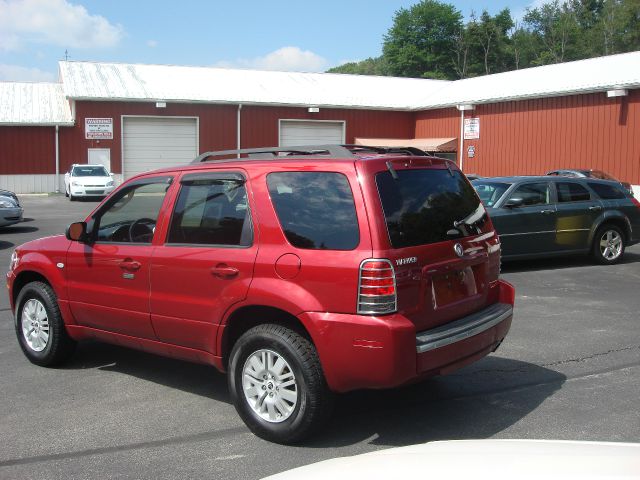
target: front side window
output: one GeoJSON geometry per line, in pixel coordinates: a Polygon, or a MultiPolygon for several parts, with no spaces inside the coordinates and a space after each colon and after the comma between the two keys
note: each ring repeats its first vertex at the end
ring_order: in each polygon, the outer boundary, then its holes
{"type": "Polygon", "coordinates": [[[297,248],[327,250],[351,250],[356,248],[359,243],[359,228],[352,191],[345,175],[333,172],[284,172],[268,174],[267,179],[268,189],[283,231],[288,241],[297,248]]]}
{"type": "Polygon", "coordinates": [[[106,210],[99,212],[94,218],[97,229],[97,242],[151,243],[155,230],[156,221],[167,191],[170,185],[171,178],[164,177],[157,180],[153,180],[123,189],[114,197],[109,202],[106,210]]]}
{"type": "Polygon", "coordinates": [[[577,183],[567,182],[557,182],[556,186],[558,197],[558,202],[569,202],[586,201],[590,200],[590,194],[588,190],[583,186],[577,183]]]}
{"type": "Polygon", "coordinates": [[[527,206],[542,205],[550,203],[550,193],[549,184],[545,182],[540,182],[538,183],[530,183],[518,186],[510,195],[510,199],[522,199],[522,205],[527,206]]]}
{"type": "Polygon", "coordinates": [[[512,184],[508,183],[491,182],[483,181],[473,181],[472,183],[484,205],[488,207],[493,207],[506,191],[512,184]]]}
{"type": "Polygon", "coordinates": [[[205,176],[188,176],[183,179],[179,196],[172,217],[167,244],[239,246],[251,246],[253,238],[249,213],[245,181],[241,175],[233,173],[228,174],[216,173],[205,176]]]}

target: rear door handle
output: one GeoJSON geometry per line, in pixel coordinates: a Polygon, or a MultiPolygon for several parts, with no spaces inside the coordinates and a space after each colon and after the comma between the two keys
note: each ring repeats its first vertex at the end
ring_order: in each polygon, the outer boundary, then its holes
{"type": "Polygon", "coordinates": [[[136,271],[140,269],[141,268],[141,264],[140,262],[129,259],[125,259],[119,263],[120,268],[124,270],[132,271],[136,271]]]}
{"type": "Polygon", "coordinates": [[[218,278],[227,279],[233,278],[239,274],[239,270],[237,268],[229,266],[225,264],[219,264],[211,269],[212,274],[218,278]]]}
{"type": "Polygon", "coordinates": [[[555,213],[555,210],[541,210],[540,213],[542,214],[546,214],[546,215],[555,213]]]}
{"type": "Polygon", "coordinates": [[[603,207],[599,206],[590,206],[589,209],[591,211],[598,211],[602,210],[603,207]]]}

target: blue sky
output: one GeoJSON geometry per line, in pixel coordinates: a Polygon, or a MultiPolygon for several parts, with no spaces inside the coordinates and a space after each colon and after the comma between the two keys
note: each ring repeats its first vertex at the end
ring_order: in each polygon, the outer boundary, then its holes
{"type": "MultiPolygon", "coordinates": [[[[383,36],[391,26],[395,10],[415,4],[418,0],[323,0],[319,2],[300,0],[243,1],[195,0],[170,1],[154,0],[0,0],[0,81],[55,81],[57,77],[57,63],[68,49],[70,59],[111,62],[171,64],[304,71],[322,71],[345,62],[380,55],[383,36]]],[[[480,13],[484,8],[493,13],[508,6],[514,16],[521,16],[528,6],[540,4],[542,0],[457,0],[452,2],[467,18],[473,9],[480,13]]]]}

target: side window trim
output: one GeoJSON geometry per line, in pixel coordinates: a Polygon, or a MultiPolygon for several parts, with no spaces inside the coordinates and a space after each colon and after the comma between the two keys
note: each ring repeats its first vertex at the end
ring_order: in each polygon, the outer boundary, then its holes
{"type": "Polygon", "coordinates": [[[252,248],[255,244],[255,235],[253,218],[249,201],[249,197],[248,180],[243,172],[232,170],[227,171],[200,172],[184,174],[179,180],[180,186],[177,192],[169,215],[168,225],[162,245],[166,247],[210,248],[241,249],[245,249],[252,248]],[[201,180],[241,180],[244,184],[247,197],[246,219],[245,220],[248,224],[250,236],[250,242],[246,245],[241,245],[210,243],[194,243],[170,242],[169,240],[180,196],[184,188],[187,188],[195,182],[201,180]]]}

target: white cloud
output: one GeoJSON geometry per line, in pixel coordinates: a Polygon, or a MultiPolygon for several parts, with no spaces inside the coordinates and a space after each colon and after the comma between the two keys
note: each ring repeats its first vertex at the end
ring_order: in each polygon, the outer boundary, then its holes
{"type": "Polygon", "coordinates": [[[146,43],[148,47],[153,48],[157,47],[158,45],[158,41],[154,40],[148,40],[146,43]]]}
{"type": "Polygon", "coordinates": [[[219,61],[214,66],[225,68],[239,68],[265,70],[292,71],[297,71],[316,72],[325,70],[328,63],[326,59],[319,55],[308,50],[303,50],[297,47],[287,46],[274,51],[264,56],[258,57],[251,59],[237,59],[234,61],[219,61]]]}
{"type": "Polygon", "coordinates": [[[82,5],[74,5],[65,0],[0,0],[0,50],[16,50],[29,43],[42,44],[79,49],[101,47],[110,47],[118,44],[124,34],[124,28],[120,25],[114,25],[100,15],[91,15],[82,5]]]}
{"type": "Polygon", "coordinates": [[[54,73],[41,70],[37,68],[32,68],[15,65],[0,64],[0,81],[26,81],[49,82],[56,81],[56,76],[54,73]]]}

